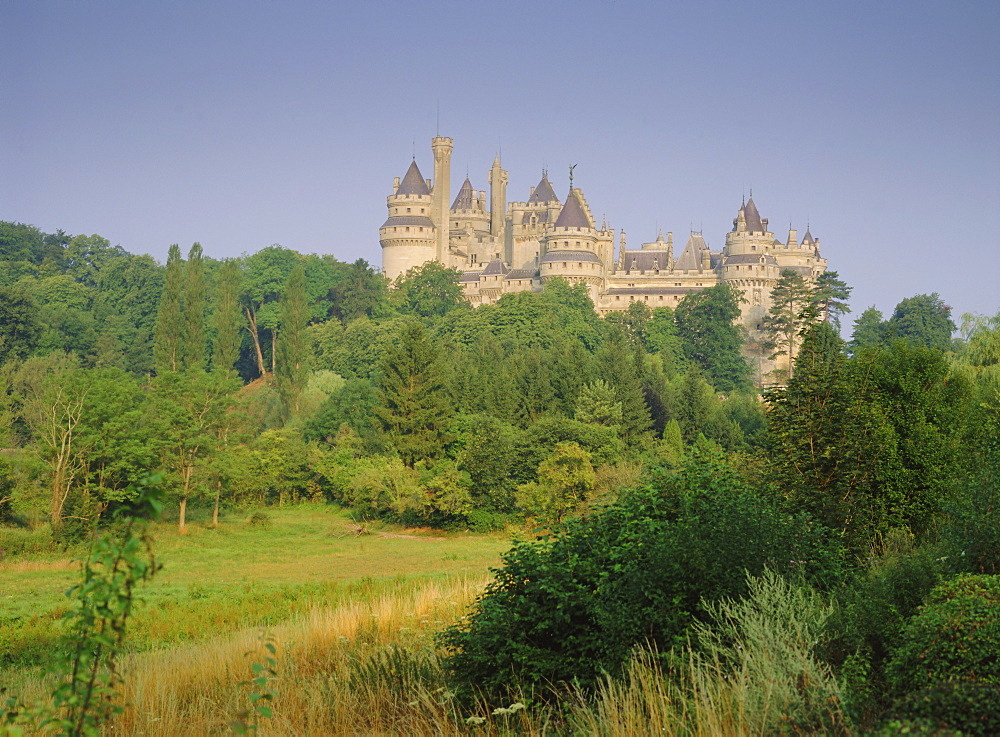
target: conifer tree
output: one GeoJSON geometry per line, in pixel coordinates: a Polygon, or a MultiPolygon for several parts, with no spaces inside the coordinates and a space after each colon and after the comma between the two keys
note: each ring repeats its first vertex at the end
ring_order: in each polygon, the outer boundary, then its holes
{"type": "Polygon", "coordinates": [[[201,245],[195,242],[189,251],[186,267],[183,316],[184,320],[183,365],[190,370],[205,370],[205,347],[206,343],[205,330],[206,287],[204,270],[203,251],[201,245]]]}
{"type": "Polygon", "coordinates": [[[219,271],[216,299],[216,307],[213,319],[216,334],[213,346],[212,365],[215,370],[232,371],[233,366],[238,359],[241,342],[241,326],[242,318],[239,301],[241,273],[238,262],[234,259],[227,259],[222,265],[219,271]]]}
{"type": "Polygon", "coordinates": [[[308,378],[308,352],[306,330],[309,318],[308,304],[304,266],[299,262],[293,268],[286,285],[280,308],[280,331],[277,337],[275,375],[278,390],[287,412],[295,414],[299,411],[299,400],[308,378]]]}
{"type": "Polygon", "coordinates": [[[770,358],[774,359],[780,356],[787,356],[787,376],[791,378],[794,367],[793,361],[798,345],[799,334],[808,323],[816,319],[816,310],[814,305],[815,291],[803,276],[791,270],[784,270],[771,293],[772,306],[763,322],[763,329],[770,337],[764,345],[772,351],[770,358]]]}
{"type": "Polygon", "coordinates": [[[883,317],[883,313],[871,305],[854,322],[854,327],[851,340],[848,347],[851,354],[855,356],[861,349],[875,347],[883,343],[886,337],[886,327],[883,317]]]}
{"type": "Polygon", "coordinates": [[[183,268],[179,244],[172,244],[168,252],[165,283],[157,316],[154,344],[154,363],[158,373],[180,370],[182,361],[182,347],[184,332],[184,326],[182,310],[183,268]]]}
{"type": "Polygon", "coordinates": [[[847,464],[852,455],[843,445],[845,427],[851,416],[850,390],[845,375],[842,342],[828,325],[816,324],[806,333],[797,359],[797,371],[786,387],[769,392],[765,397],[771,405],[770,457],[777,480],[798,508],[810,512],[825,523],[840,529],[845,526],[849,511],[843,501],[847,490],[856,484],[854,477],[859,470],[847,464]]]}
{"type": "Polygon", "coordinates": [[[712,386],[707,382],[697,365],[691,364],[682,379],[677,405],[677,420],[684,439],[689,444],[693,443],[698,436],[703,431],[711,416],[714,405],[718,403],[712,386]]]}
{"type": "Polygon", "coordinates": [[[642,349],[638,346],[631,346],[623,330],[616,326],[597,352],[594,359],[596,372],[599,379],[603,379],[612,390],[621,407],[621,433],[627,439],[633,439],[649,430],[652,423],[642,386],[642,349]]]}
{"type": "Polygon", "coordinates": [[[421,324],[412,322],[403,327],[398,344],[390,348],[379,363],[379,373],[376,380],[376,393],[379,403],[375,412],[390,443],[395,446],[403,462],[410,467],[420,460],[437,457],[441,453],[447,425],[452,415],[451,403],[444,380],[441,352],[432,342],[421,324]]]}
{"type": "Polygon", "coordinates": [[[839,332],[841,327],[840,316],[851,311],[846,301],[850,296],[852,289],[841,279],[837,271],[827,271],[820,275],[816,281],[813,300],[820,315],[829,322],[834,325],[839,332]]]}

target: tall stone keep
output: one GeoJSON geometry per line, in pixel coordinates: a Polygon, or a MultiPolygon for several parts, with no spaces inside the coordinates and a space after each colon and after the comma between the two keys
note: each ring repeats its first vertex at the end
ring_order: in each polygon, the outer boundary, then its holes
{"type": "Polygon", "coordinates": [[[449,254],[449,237],[450,229],[449,220],[451,156],[453,149],[453,139],[437,136],[432,140],[432,147],[434,159],[434,179],[432,192],[434,203],[434,213],[432,217],[436,230],[436,252],[435,259],[441,263],[447,263],[449,254]]]}

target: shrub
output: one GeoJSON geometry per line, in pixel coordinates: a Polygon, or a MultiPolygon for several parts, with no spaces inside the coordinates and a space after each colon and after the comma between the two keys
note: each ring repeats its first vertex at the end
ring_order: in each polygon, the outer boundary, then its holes
{"type": "Polygon", "coordinates": [[[706,613],[704,602],[724,596],[739,597],[746,592],[746,571],[757,575],[767,568],[826,584],[839,577],[840,548],[825,529],[814,525],[806,517],[786,515],[775,500],[743,487],[717,457],[697,452],[675,479],[631,493],[602,512],[569,522],[554,537],[517,543],[503,556],[503,565],[469,616],[442,634],[442,642],[451,650],[445,665],[460,687],[479,688],[497,695],[508,695],[511,688],[531,689],[575,681],[588,688],[603,672],[615,672],[626,662],[634,645],[647,642],[661,651],[685,642],[685,628],[706,613]]]}
{"type": "Polygon", "coordinates": [[[942,584],[932,591],[927,604],[905,625],[900,647],[894,652],[887,666],[887,678],[892,691],[899,697],[953,681],[966,680],[1000,685],[1000,593],[1000,577],[982,575],[962,574],[942,584]]]}
{"type": "Polygon", "coordinates": [[[49,525],[34,529],[18,527],[6,527],[0,526],[0,559],[9,556],[47,552],[51,550],[53,542],[49,525]]]}
{"type": "Polygon", "coordinates": [[[504,529],[511,521],[511,517],[507,515],[482,509],[473,509],[466,516],[467,527],[471,532],[478,533],[486,533],[500,531],[504,529]]]}
{"type": "Polygon", "coordinates": [[[900,644],[904,627],[942,579],[944,565],[939,550],[929,545],[916,546],[913,536],[900,529],[888,536],[881,551],[840,592],[840,606],[834,616],[834,629],[839,633],[827,649],[827,658],[837,665],[839,675],[844,686],[846,707],[854,721],[860,724],[868,724],[884,710],[888,699],[885,683],[885,666],[887,658],[900,644]]]}
{"type": "Polygon", "coordinates": [[[690,686],[691,714],[713,708],[739,715],[743,734],[846,734],[846,722],[841,707],[841,691],[832,671],[817,655],[818,646],[825,640],[827,624],[835,608],[807,586],[795,586],[768,570],[760,577],[748,577],[748,594],[741,600],[724,599],[704,604],[710,621],[696,623],[692,630],[700,651],[692,655],[686,679],[690,686]]]}
{"type": "Polygon", "coordinates": [[[1000,685],[971,681],[952,681],[909,694],[894,704],[889,713],[890,721],[898,720],[927,725],[927,733],[940,735],[944,730],[953,730],[963,735],[1000,735],[1000,685]]]}
{"type": "Polygon", "coordinates": [[[262,529],[270,529],[271,525],[271,519],[269,515],[261,511],[254,511],[248,519],[248,524],[252,527],[258,527],[262,529]]]}

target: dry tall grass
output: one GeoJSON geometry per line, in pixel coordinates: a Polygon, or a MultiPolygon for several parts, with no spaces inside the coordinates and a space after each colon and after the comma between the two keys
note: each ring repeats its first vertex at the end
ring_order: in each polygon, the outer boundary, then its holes
{"type": "MultiPolygon", "coordinates": [[[[260,734],[459,734],[464,726],[451,711],[451,700],[445,690],[432,641],[433,633],[458,616],[485,584],[483,580],[458,579],[446,583],[426,585],[407,594],[387,595],[378,600],[311,612],[307,616],[266,633],[277,649],[278,675],[267,682],[277,693],[273,718],[260,720],[260,734]]],[[[245,632],[240,635],[160,652],[135,655],[126,662],[124,697],[128,706],[109,731],[127,735],[199,735],[228,732],[236,715],[248,709],[250,687],[238,685],[250,678],[252,663],[265,657],[259,632],[245,632]]]]}
{"type": "MultiPolygon", "coordinates": [[[[705,736],[789,733],[843,734],[849,730],[840,709],[840,691],[829,669],[815,659],[814,651],[830,609],[815,595],[772,576],[750,580],[751,596],[739,602],[723,602],[714,607],[712,624],[695,630],[698,647],[676,656],[674,672],[665,676],[658,658],[645,651],[637,653],[621,678],[607,679],[594,695],[567,697],[553,709],[535,704],[484,704],[463,713],[446,686],[433,635],[463,613],[486,583],[478,579],[453,579],[334,608],[320,609],[264,634],[277,651],[277,675],[269,678],[266,687],[277,692],[271,718],[258,720],[261,735],[421,735],[586,734],[631,737],[651,734],[705,736]]],[[[125,712],[108,725],[105,733],[119,735],[198,735],[230,733],[232,721],[249,714],[251,666],[267,655],[260,632],[249,631],[168,650],[132,655],[123,663],[125,712]]],[[[22,696],[40,698],[52,687],[36,681],[22,696]]]]}

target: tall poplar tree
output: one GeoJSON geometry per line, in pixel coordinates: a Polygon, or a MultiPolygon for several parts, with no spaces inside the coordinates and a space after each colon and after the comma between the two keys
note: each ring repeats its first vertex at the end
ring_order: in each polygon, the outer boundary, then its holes
{"type": "Polygon", "coordinates": [[[215,340],[213,346],[212,363],[213,369],[227,372],[232,370],[233,366],[238,359],[241,343],[241,326],[242,318],[239,300],[241,273],[238,262],[234,259],[227,259],[222,265],[219,271],[216,295],[216,307],[213,319],[215,330],[215,340]]]}
{"type": "Polygon", "coordinates": [[[308,351],[306,329],[309,318],[309,310],[304,267],[299,263],[294,266],[288,279],[280,305],[280,331],[277,335],[275,373],[277,388],[287,412],[293,414],[299,412],[299,401],[308,377],[308,351]]]}
{"type": "Polygon", "coordinates": [[[186,368],[192,370],[205,370],[205,349],[206,345],[205,324],[206,290],[203,255],[203,250],[200,244],[195,242],[189,251],[186,267],[184,302],[184,326],[183,363],[186,368]]]}
{"type": "Polygon", "coordinates": [[[154,342],[154,364],[158,373],[180,370],[182,359],[182,347],[184,332],[184,325],[182,311],[183,267],[179,245],[174,243],[169,249],[166,267],[166,277],[157,317],[154,342]]]}

